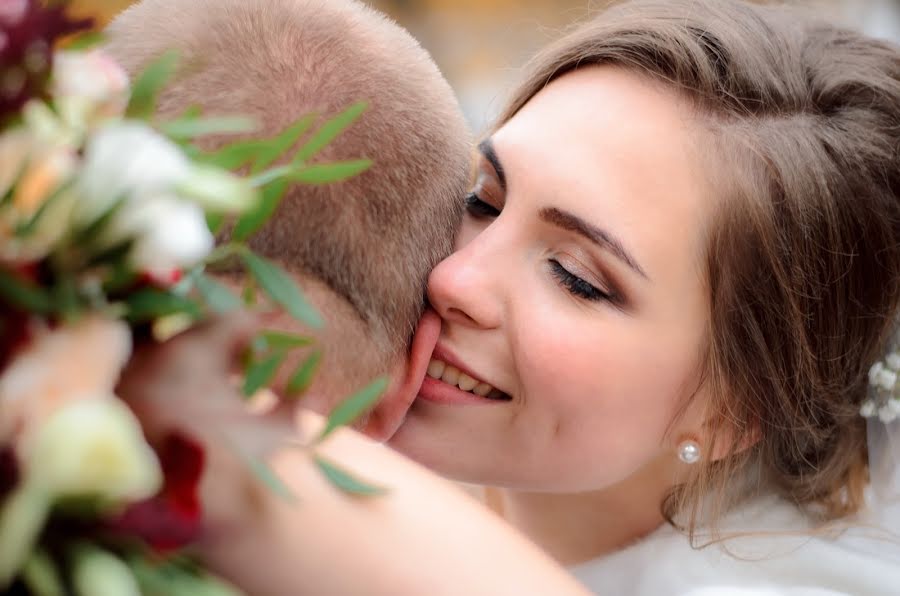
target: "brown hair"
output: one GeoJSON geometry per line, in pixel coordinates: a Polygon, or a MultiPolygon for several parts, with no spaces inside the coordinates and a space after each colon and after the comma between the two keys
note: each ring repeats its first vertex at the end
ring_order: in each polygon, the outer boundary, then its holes
{"type": "Polygon", "coordinates": [[[268,225],[250,240],[253,249],[321,282],[348,302],[368,326],[369,336],[392,358],[407,345],[424,305],[424,286],[430,270],[451,250],[469,177],[471,156],[470,136],[455,97],[426,51],[405,30],[378,12],[354,0],[144,0],[125,11],[109,26],[107,50],[133,75],[170,47],[179,51],[181,62],[179,74],[160,99],[160,113],[174,115],[195,104],[210,114],[241,114],[257,118],[262,129],[254,134],[275,135],[305,114],[317,113],[319,123],[361,100],[370,104],[363,116],[315,159],[327,161],[366,157],[375,160],[372,169],[345,182],[323,186],[292,186],[268,225]]]}
{"type": "Polygon", "coordinates": [[[701,367],[711,400],[712,434],[704,447],[712,450],[726,428],[731,454],[718,462],[704,464],[690,481],[676,489],[663,507],[669,520],[682,513],[692,537],[701,516],[701,498],[712,493],[724,507],[736,474],[748,474],[752,462],[784,496],[830,520],[854,512],[861,506],[866,474],[865,420],[858,413],[866,394],[866,370],[878,358],[900,302],[900,50],[896,46],[777,8],[727,0],[634,1],[613,8],[575,29],[533,59],[526,79],[499,120],[503,124],[548,83],[570,71],[591,65],[609,64],[639,72],[673,87],[691,100],[709,137],[703,165],[720,202],[708,236],[705,273],[710,295],[709,330],[701,367]]]}

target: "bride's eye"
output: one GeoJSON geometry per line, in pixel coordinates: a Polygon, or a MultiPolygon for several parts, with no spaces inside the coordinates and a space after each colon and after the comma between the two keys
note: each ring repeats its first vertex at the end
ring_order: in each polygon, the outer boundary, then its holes
{"type": "Polygon", "coordinates": [[[475,218],[497,218],[500,214],[500,210],[483,201],[474,191],[465,197],[465,206],[468,213],[475,218]]]}
{"type": "Polygon", "coordinates": [[[567,291],[576,296],[589,301],[596,301],[605,300],[614,301],[614,297],[610,294],[597,288],[583,279],[572,273],[563,266],[556,259],[550,259],[549,263],[552,273],[557,280],[567,291]]]}

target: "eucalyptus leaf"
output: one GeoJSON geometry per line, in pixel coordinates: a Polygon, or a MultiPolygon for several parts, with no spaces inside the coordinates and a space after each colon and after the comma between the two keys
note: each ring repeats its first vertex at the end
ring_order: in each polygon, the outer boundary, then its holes
{"type": "Polygon", "coordinates": [[[239,242],[245,240],[255,233],[273,216],[287,189],[288,181],[282,178],[269,184],[262,189],[260,199],[256,207],[245,214],[239,219],[232,233],[232,237],[239,242]]]}
{"type": "Polygon", "coordinates": [[[194,283],[199,293],[211,310],[218,313],[226,313],[241,308],[242,304],[241,300],[225,285],[202,273],[198,273],[194,278],[194,283]]]}
{"type": "Polygon", "coordinates": [[[241,257],[247,269],[258,284],[273,301],[285,308],[288,313],[297,320],[315,328],[321,328],[324,323],[317,311],[308,303],[292,278],[272,262],[247,250],[241,253],[241,257]]]}
{"type": "Polygon", "coordinates": [[[367,102],[359,102],[352,105],[341,113],[324,123],[294,156],[293,163],[300,163],[308,161],[328,145],[361,116],[368,106],[367,102]]]}
{"type": "Polygon", "coordinates": [[[373,382],[338,405],[330,414],[325,427],[319,436],[318,441],[323,440],[335,430],[340,427],[352,423],[370,410],[378,401],[388,386],[388,378],[380,377],[373,382]]]}
{"type": "Polygon", "coordinates": [[[261,338],[265,341],[267,348],[278,350],[286,350],[308,346],[313,342],[312,338],[293,334],[275,331],[264,331],[261,338]]]}
{"type": "Polygon", "coordinates": [[[222,134],[237,134],[253,132],[259,126],[253,118],[235,116],[205,117],[188,116],[164,123],[160,127],[163,133],[172,138],[177,140],[192,139],[203,136],[222,134]]]}
{"type": "Polygon", "coordinates": [[[196,319],[201,318],[201,310],[198,304],[191,299],[162,290],[153,288],[147,288],[136,292],[128,297],[125,302],[127,309],[126,319],[133,324],[148,322],[160,317],[181,313],[189,315],[196,319]]]}
{"type": "Polygon", "coordinates": [[[250,365],[245,372],[245,378],[243,388],[243,394],[248,397],[252,396],[258,391],[268,385],[277,373],[278,369],[286,357],[286,353],[282,351],[269,356],[250,365]]]}
{"type": "Polygon", "coordinates": [[[102,44],[106,41],[106,37],[102,32],[96,31],[89,31],[77,35],[71,40],[65,43],[63,49],[67,51],[84,51],[92,49],[102,44]]]}
{"type": "Polygon", "coordinates": [[[246,457],[249,467],[256,477],[274,493],[283,499],[290,502],[295,502],[296,498],[292,492],[274,472],[265,461],[256,458],[246,457]]]}
{"type": "Polygon", "coordinates": [[[388,491],[383,487],[367,483],[329,461],[316,454],[315,461],[320,470],[331,483],[337,488],[352,495],[361,496],[375,496],[384,494],[388,491]]]}
{"type": "Polygon", "coordinates": [[[225,218],[223,214],[219,213],[211,213],[207,212],[206,215],[206,219],[207,227],[214,236],[218,234],[225,222],[225,218]]]}
{"type": "Polygon", "coordinates": [[[26,311],[38,314],[51,314],[55,308],[51,295],[42,287],[23,279],[0,267],[0,298],[10,305],[26,311]]]}
{"type": "Polygon", "coordinates": [[[353,177],[369,169],[373,161],[366,159],[311,165],[307,166],[294,173],[289,174],[288,178],[294,182],[317,185],[339,182],[353,177]]]}
{"type": "Polygon", "coordinates": [[[265,141],[255,140],[247,140],[245,141],[238,141],[224,146],[214,152],[204,153],[201,151],[197,158],[199,162],[229,170],[233,170],[244,166],[252,162],[256,157],[261,149],[265,145],[265,141]]]}
{"type": "Polygon", "coordinates": [[[308,114],[303,116],[286,129],[275,138],[261,144],[258,152],[255,157],[253,168],[254,173],[264,170],[281,157],[288,151],[311,126],[315,118],[315,114],[308,114]]]}
{"type": "Polygon", "coordinates": [[[315,350],[301,363],[292,375],[287,386],[287,394],[292,397],[301,394],[307,390],[311,384],[314,377],[318,370],[322,360],[323,355],[320,350],[315,350]]]}
{"type": "Polygon", "coordinates": [[[131,98],[126,111],[126,117],[148,120],[153,116],[156,110],[158,95],[176,71],[179,58],[177,51],[169,50],[149,65],[137,78],[131,88],[131,98]]]}

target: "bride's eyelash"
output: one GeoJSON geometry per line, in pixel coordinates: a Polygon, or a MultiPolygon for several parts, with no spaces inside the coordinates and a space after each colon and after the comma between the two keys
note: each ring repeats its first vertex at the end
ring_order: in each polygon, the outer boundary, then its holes
{"type": "Polygon", "coordinates": [[[614,301],[614,297],[608,293],[599,289],[567,270],[556,259],[550,259],[549,261],[552,273],[559,283],[569,292],[578,297],[591,301],[599,301],[603,300],[614,301]]]}
{"type": "Polygon", "coordinates": [[[464,200],[466,209],[471,216],[478,218],[497,218],[500,214],[500,210],[485,202],[474,192],[473,192],[466,196],[464,200]]]}

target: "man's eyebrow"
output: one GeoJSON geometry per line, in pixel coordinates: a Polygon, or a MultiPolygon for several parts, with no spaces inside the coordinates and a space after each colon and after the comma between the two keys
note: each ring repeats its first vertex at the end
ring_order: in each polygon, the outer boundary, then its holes
{"type": "Polygon", "coordinates": [[[501,188],[504,192],[507,190],[507,186],[505,174],[503,167],[497,155],[490,137],[479,143],[478,149],[483,156],[493,167],[497,175],[501,188]]]}
{"type": "Polygon", "coordinates": [[[554,207],[540,209],[540,220],[565,230],[574,232],[586,238],[614,255],[642,277],[649,280],[647,274],[628,252],[617,238],[605,230],[594,226],[573,214],[554,207]]]}

